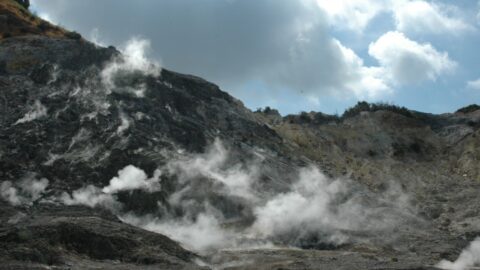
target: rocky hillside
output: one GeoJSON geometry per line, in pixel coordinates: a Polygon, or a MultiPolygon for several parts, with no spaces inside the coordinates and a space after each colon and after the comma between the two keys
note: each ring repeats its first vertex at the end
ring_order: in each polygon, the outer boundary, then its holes
{"type": "Polygon", "coordinates": [[[52,37],[61,37],[80,38],[79,35],[72,32],[69,32],[61,28],[41,19],[34,15],[27,9],[25,5],[20,4],[21,1],[3,0],[0,3],[0,30],[3,39],[16,36],[37,35],[42,35],[52,37]]]}
{"type": "Polygon", "coordinates": [[[0,11],[6,22],[0,32],[0,126],[0,269],[89,269],[96,268],[145,269],[432,269],[442,259],[454,261],[462,250],[480,234],[480,155],[480,109],[472,106],[451,114],[433,115],[393,107],[361,103],[341,117],[312,112],[283,117],[271,109],[253,112],[217,86],[200,78],[163,69],[142,55],[142,40],[132,40],[122,52],[113,47],[102,48],[32,16],[14,1],[1,0],[0,11]]]}

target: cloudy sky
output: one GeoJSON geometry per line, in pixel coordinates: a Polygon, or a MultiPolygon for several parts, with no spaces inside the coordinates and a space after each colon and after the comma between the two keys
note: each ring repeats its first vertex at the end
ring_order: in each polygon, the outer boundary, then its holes
{"type": "Polygon", "coordinates": [[[266,106],[278,108],[282,114],[313,110],[329,113],[340,113],[360,100],[388,102],[418,110],[437,113],[450,112],[468,104],[480,102],[480,1],[472,0],[217,0],[32,0],[32,9],[41,16],[70,29],[78,31],[85,37],[106,45],[113,45],[121,49],[130,38],[148,39],[151,44],[150,56],[168,69],[200,76],[215,83],[253,109],[266,106]]]}

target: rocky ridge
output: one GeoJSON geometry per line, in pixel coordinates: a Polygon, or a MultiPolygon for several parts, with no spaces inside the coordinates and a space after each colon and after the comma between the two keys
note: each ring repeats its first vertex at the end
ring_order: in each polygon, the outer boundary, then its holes
{"type": "MultiPolygon", "coordinates": [[[[33,32],[25,35],[4,37],[0,42],[0,125],[0,180],[2,184],[0,207],[0,260],[4,269],[36,269],[134,268],[193,269],[202,268],[245,269],[430,269],[442,259],[455,260],[462,249],[480,233],[480,189],[479,142],[480,111],[474,107],[451,114],[437,115],[383,108],[360,107],[359,112],[339,118],[318,113],[305,113],[283,117],[272,109],[253,112],[215,85],[197,77],[175,73],[147,62],[138,65],[113,47],[101,48],[80,38],[45,35],[33,32]],[[177,221],[192,219],[194,223],[211,213],[221,221],[219,227],[227,236],[224,240],[232,238],[230,231],[241,232],[242,236],[253,229],[264,229],[255,221],[262,220],[261,211],[274,202],[282,202],[282,194],[295,196],[296,187],[303,198],[317,200],[316,196],[295,185],[299,170],[315,165],[330,179],[341,179],[346,191],[330,193],[333,197],[326,208],[337,207],[330,214],[331,219],[354,223],[339,230],[327,226],[300,233],[297,227],[271,232],[261,240],[269,242],[268,247],[254,248],[239,244],[206,250],[186,251],[192,246],[187,242],[178,243],[162,235],[145,230],[157,231],[151,225],[127,219],[125,214],[177,221]],[[161,188],[139,186],[129,189],[112,185],[122,180],[122,170],[138,175],[145,185],[157,180],[161,188]],[[80,203],[74,194],[91,185],[89,200],[104,198],[96,204],[80,203]],[[373,222],[358,218],[346,220],[342,213],[365,213],[373,222]],[[393,223],[379,229],[372,225],[385,219],[393,223]],[[240,181],[250,175],[253,182],[243,185],[228,180],[240,181]],[[342,236],[343,241],[332,241],[326,233],[342,236]],[[356,201],[362,208],[344,209],[356,201]],[[367,226],[372,229],[360,230],[356,223],[367,226]],[[207,171],[198,169],[195,164],[207,167],[207,171]]],[[[330,220],[312,220],[307,217],[302,225],[330,220]]],[[[168,235],[169,230],[159,230],[168,235]]]]}

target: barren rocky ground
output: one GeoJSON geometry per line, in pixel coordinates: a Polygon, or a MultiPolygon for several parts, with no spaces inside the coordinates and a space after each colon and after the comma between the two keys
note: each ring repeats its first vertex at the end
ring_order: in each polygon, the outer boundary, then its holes
{"type": "MultiPolygon", "coordinates": [[[[51,36],[26,30],[20,34],[0,39],[0,262],[0,269],[345,269],[433,269],[443,259],[454,261],[465,248],[480,235],[480,107],[472,106],[450,114],[434,115],[386,105],[378,106],[362,103],[340,117],[313,112],[282,117],[273,108],[251,112],[240,101],[203,79],[166,70],[143,58],[136,59],[113,48],[99,47],[75,35],[51,36]]],[[[8,19],[3,29],[9,29],[8,19]]]]}

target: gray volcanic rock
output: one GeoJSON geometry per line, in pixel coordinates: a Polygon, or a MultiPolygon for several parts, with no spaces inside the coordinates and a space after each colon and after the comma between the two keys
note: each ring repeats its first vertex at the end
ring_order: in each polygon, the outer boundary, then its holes
{"type": "Polygon", "coordinates": [[[153,268],[198,269],[192,262],[197,256],[183,249],[175,242],[161,235],[145,231],[122,223],[114,216],[108,213],[83,207],[60,207],[52,205],[40,205],[34,208],[20,209],[7,206],[2,203],[2,224],[0,236],[1,241],[0,258],[2,262],[0,269],[30,269],[47,265],[64,265],[71,269],[99,268],[106,269],[116,269],[120,266],[126,269],[131,269],[148,267],[153,268]]]}
{"type": "MultiPolygon", "coordinates": [[[[0,41],[0,62],[4,68],[0,76],[1,116],[0,147],[0,176],[2,181],[18,183],[32,176],[49,180],[49,196],[59,196],[88,185],[104,186],[126,165],[134,165],[150,175],[173,156],[178,156],[178,151],[201,152],[218,137],[230,148],[232,163],[251,159],[251,150],[260,145],[271,149],[265,158],[270,177],[290,173],[292,165],[284,166],[287,157],[276,152],[288,152],[282,145],[282,139],[272,130],[259,121],[239,102],[214,85],[196,77],[162,70],[160,76],[130,73],[116,79],[113,87],[107,85],[102,73],[108,64],[114,63],[119,54],[114,48],[99,48],[85,41],[37,36],[11,38],[0,41]],[[135,86],[144,89],[141,98],[134,93],[135,86]]],[[[88,268],[106,264],[87,261],[119,261],[123,264],[167,264],[191,267],[194,255],[185,251],[169,239],[158,236],[146,242],[139,239],[148,236],[146,232],[134,229],[110,217],[95,215],[95,211],[84,209],[72,211],[57,204],[51,208],[43,206],[42,197],[33,202],[40,207],[24,206],[28,214],[19,214],[9,208],[4,219],[9,220],[21,216],[21,223],[2,223],[1,228],[4,232],[3,259],[11,262],[6,267],[14,267],[18,260],[41,264],[65,264],[82,265],[88,268]],[[19,226],[30,232],[27,241],[17,237],[19,226]],[[120,232],[112,235],[109,230],[120,232]]],[[[155,213],[158,201],[166,202],[169,191],[168,186],[175,185],[175,178],[163,177],[163,191],[151,194],[140,191],[119,193],[117,198],[124,204],[125,210],[143,214],[155,213]]],[[[220,204],[234,204],[234,198],[218,197],[220,204]]],[[[2,187],[6,195],[11,189],[2,187]]]]}
{"type": "Polygon", "coordinates": [[[105,61],[118,54],[114,49],[95,48],[92,44],[79,41],[31,36],[4,40],[0,47],[0,60],[7,68],[2,78],[2,99],[6,101],[0,109],[4,113],[1,122],[4,127],[2,134],[4,152],[0,166],[6,168],[1,171],[12,179],[19,178],[29,171],[36,172],[57,184],[56,178],[61,178],[62,185],[69,183],[81,185],[88,181],[105,181],[116,175],[117,171],[127,165],[132,164],[142,168],[151,174],[163,157],[161,151],[180,147],[188,151],[200,152],[217,137],[230,141],[239,149],[259,145],[282,150],[281,139],[275,132],[256,120],[252,114],[241,103],[222,91],[216,86],[198,78],[163,70],[159,78],[138,74],[119,82],[111,91],[101,83],[100,73],[105,61]],[[122,91],[123,83],[144,84],[146,90],[144,98],[139,98],[127,91],[122,91]],[[17,122],[34,109],[44,110],[44,114],[34,121],[17,122]],[[29,54],[29,59],[22,62],[26,65],[19,67],[18,58],[29,54]],[[130,125],[120,134],[119,128],[123,123],[130,125]],[[48,48],[45,52],[38,47],[48,48]],[[51,81],[46,85],[38,83],[51,81]],[[47,76],[54,76],[53,81],[47,76]]]}
{"type": "MultiPolygon", "coordinates": [[[[480,234],[480,123],[480,111],[474,107],[451,114],[435,115],[395,108],[381,107],[353,110],[342,118],[313,112],[283,117],[273,109],[251,112],[242,103],[203,79],[166,70],[149,63],[134,66],[113,47],[102,48],[81,39],[29,35],[0,39],[0,221],[0,268],[9,269],[89,269],[96,268],[145,269],[196,269],[200,268],[241,269],[430,269],[442,259],[454,260],[465,246],[480,234]],[[268,243],[267,247],[241,246],[253,233],[262,209],[285,204],[284,198],[307,200],[303,208],[314,207],[323,202],[319,185],[298,186],[299,171],[317,166],[327,175],[330,192],[324,212],[315,212],[297,227],[259,239],[268,243]],[[239,249],[211,249],[200,257],[179,244],[165,236],[125,224],[131,216],[147,219],[136,224],[155,232],[159,221],[172,220],[174,225],[167,228],[173,231],[185,221],[207,223],[197,232],[193,226],[187,229],[208,238],[209,229],[240,231],[240,240],[229,234],[224,239],[239,244],[239,249]],[[314,225],[323,215],[346,222],[336,227],[327,222],[318,228],[314,225]],[[138,186],[121,186],[124,174],[129,178],[141,182],[138,186]],[[206,214],[221,218],[219,224],[205,222],[206,214]],[[151,178],[162,188],[151,188],[151,178]],[[344,240],[333,241],[334,236],[344,240]]],[[[298,218],[293,210],[290,217],[280,211],[279,216],[288,223],[298,218]]],[[[176,236],[165,228],[161,233],[176,236]]]]}

